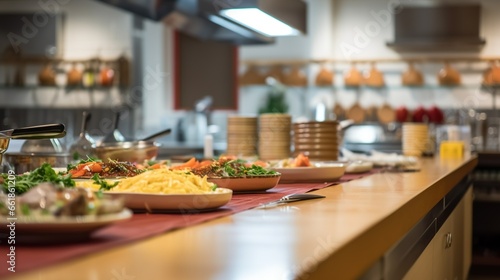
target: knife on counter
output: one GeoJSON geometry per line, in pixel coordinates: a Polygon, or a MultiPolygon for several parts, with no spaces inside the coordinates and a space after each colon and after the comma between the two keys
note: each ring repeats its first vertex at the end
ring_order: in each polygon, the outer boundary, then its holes
{"type": "Polygon", "coordinates": [[[296,201],[307,200],[312,199],[325,198],[325,196],[316,194],[304,193],[302,194],[292,194],[286,195],[279,199],[279,200],[261,204],[256,208],[270,208],[296,201]]]}

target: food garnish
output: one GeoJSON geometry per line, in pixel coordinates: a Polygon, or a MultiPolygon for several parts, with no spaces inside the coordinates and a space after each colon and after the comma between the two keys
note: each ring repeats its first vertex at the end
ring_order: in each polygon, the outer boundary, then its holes
{"type": "Polygon", "coordinates": [[[98,174],[100,178],[105,178],[128,177],[135,176],[145,171],[144,169],[140,169],[132,163],[128,162],[122,162],[114,160],[108,159],[108,162],[103,162],[100,160],[89,158],[89,159],[81,161],[77,165],[68,165],[68,173],[71,174],[72,178],[90,178],[97,174],[98,174]]]}
{"type": "Polygon", "coordinates": [[[71,179],[71,175],[67,175],[60,172],[56,172],[49,163],[45,163],[38,168],[28,173],[20,175],[15,175],[15,180],[7,180],[8,174],[2,174],[1,177],[2,181],[0,184],[1,189],[6,193],[9,192],[8,188],[13,186],[6,183],[9,182],[14,182],[14,187],[16,195],[22,194],[26,192],[35,186],[41,183],[45,182],[49,182],[61,187],[75,187],[75,181],[71,179]]]}
{"type": "Polygon", "coordinates": [[[206,176],[210,178],[223,177],[245,177],[258,176],[275,175],[280,174],[273,170],[269,170],[259,165],[253,164],[249,164],[242,160],[234,159],[229,160],[225,158],[220,158],[219,160],[213,161],[209,164],[201,165],[191,169],[190,170],[192,173],[201,176],[206,176]]]}

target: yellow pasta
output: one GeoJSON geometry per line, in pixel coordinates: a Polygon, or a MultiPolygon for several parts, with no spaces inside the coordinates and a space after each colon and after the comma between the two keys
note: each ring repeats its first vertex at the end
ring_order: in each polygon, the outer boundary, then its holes
{"type": "MultiPolygon", "coordinates": [[[[138,175],[121,180],[112,190],[114,192],[152,193],[153,194],[197,194],[213,192],[214,184],[207,181],[207,178],[187,173],[181,170],[171,170],[164,168],[151,170],[138,175]]],[[[88,181],[86,182],[77,182],[77,185],[98,190],[99,186],[88,181]]]]}

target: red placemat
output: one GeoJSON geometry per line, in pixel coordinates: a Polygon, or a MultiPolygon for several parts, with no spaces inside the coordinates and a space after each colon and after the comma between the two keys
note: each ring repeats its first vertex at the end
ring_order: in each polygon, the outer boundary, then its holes
{"type": "MultiPolygon", "coordinates": [[[[17,243],[15,248],[16,262],[16,273],[38,268],[95,252],[160,234],[168,231],[193,225],[253,208],[265,203],[276,200],[287,194],[304,193],[359,178],[375,172],[344,175],[338,182],[320,183],[306,183],[280,184],[272,189],[262,193],[256,193],[234,194],[230,202],[218,210],[210,212],[170,214],[148,213],[136,214],[129,220],[99,230],[94,233],[91,240],[82,243],[44,246],[23,246],[17,243]]],[[[3,241],[0,247],[0,263],[1,261],[0,277],[9,275],[8,266],[8,258],[9,248],[3,241]]]]}

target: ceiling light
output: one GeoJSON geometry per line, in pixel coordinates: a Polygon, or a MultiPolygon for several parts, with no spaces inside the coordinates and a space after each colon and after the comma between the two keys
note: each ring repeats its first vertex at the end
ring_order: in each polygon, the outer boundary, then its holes
{"type": "Polygon", "coordinates": [[[301,32],[294,28],[273,17],[268,14],[263,12],[259,9],[255,8],[240,8],[238,9],[227,9],[220,11],[221,15],[249,28],[255,31],[271,37],[280,36],[292,36],[301,34],[301,32]]]}

